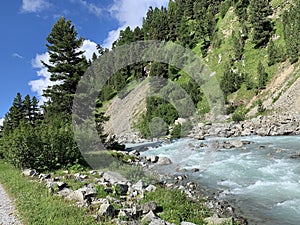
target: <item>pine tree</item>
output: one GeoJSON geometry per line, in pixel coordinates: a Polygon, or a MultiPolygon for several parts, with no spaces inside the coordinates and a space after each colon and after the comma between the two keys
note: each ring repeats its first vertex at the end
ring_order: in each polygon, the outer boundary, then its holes
{"type": "Polygon", "coordinates": [[[48,43],[46,44],[50,58],[49,64],[43,62],[43,63],[51,74],[50,80],[56,83],[44,91],[44,96],[50,100],[44,106],[47,114],[53,114],[60,113],[68,115],[71,114],[73,99],[77,85],[81,77],[84,73],[88,65],[87,59],[83,56],[84,51],[78,51],[83,42],[83,38],[77,38],[77,33],[73,24],[72,25],[70,20],[66,20],[63,16],[54,25],[50,33],[47,38],[48,43]]]}
{"type": "Polygon", "coordinates": [[[260,47],[265,46],[268,42],[270,37],[271,37],[273,29],[273,25],[269,16],[271,16],[273,12],[268,0],[250,0],[249,9],[249,22],[251,23],[252,33],[253,31],[253,36],[252,40],[256,47],[260,47]]]}
{"type": "Polygon", "coordinates": [[[268,77],[268,75],[265,71],[265,69],[262,63],[260,62],[259,62],[257,67],[258,81],[258,89],[260,89],[260,90],[265,88],[266,86],[267,81],[268,77]]]}
{"type": "Polygon", "coordinates": [[[235,60],[240,60],[242,58],[244,45],[242,38],[238,35],[237,36],[233,30],[232,34],[233,48],[233,50],[235,54],[235,60]]]}

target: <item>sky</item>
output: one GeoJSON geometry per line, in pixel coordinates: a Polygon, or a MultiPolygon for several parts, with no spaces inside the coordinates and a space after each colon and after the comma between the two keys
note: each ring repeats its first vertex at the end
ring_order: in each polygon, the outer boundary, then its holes
{"type": "Polygon", "coordinates": [[[74,24],[79,36],[85,39],[82,49],[86,51],[85,55],[89,58],[96,49],[96,43],[104,47],[110,48],[112,43],[118,38],[119,31],[129,26],[133,28],[142,24],[142,20],[150,6],[157,7],[166,6],[169,0],[64,0],[60,1],[56,0],[11,0],[9,1],[4,1],[0,9],[0,27],[1,31],[0,40],[0,64],[1,68],[0,73],[0,122],[11,106],[13,100],[19,91],[24,98],[27,94],[35,96],[43,102],[42,91],[50,84],[49,77],[50,75],[40,62],[42,60],[47,62],[48,58],[46,43],[46,39],[56,21],[63,16],[74,24]]]}

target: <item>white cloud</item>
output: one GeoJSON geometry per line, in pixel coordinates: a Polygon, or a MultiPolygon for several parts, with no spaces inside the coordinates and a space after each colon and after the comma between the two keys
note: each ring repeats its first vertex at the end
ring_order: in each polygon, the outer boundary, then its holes
{"type": "Polygon", "coordinates": [[[39,12],[50,7],[52,5],[46,0],[23,0],[22,3],[22,7],[21,11],[25,13],[34,13],[39,12]]]}
{"type": "Polygon", "coordinates": [[[113,42],[118,38],[120,30],[122,30],[129,26],[133,29],[137,26],[141,26],[143,17],[145,17],[148,10],[150,6],[155,7],[167,6],[169,0],[115,0],[109,11],[113,17],[119,21],[119,28],[115,30],[109,32],[108,36],[103,43],[103,47],[110,48],[113,42]]]}
{"type": "Polygon", "coordinates": [[[71,2],[75,3],[79,3],[82,7],[86,8],[89,12],[97,16],[98,17],[102,16],[103,10],[101,7],[99,7],[93,3],[88,3],[87,1],[83,0],[71,0],[71,2]]]}
{"type": "Polygon", "coordinates": [[[3,126],[4,118],[0,118],[0,126],[3,126]]]}
{"type": "Polygon", "coordinates": [[[23,56],[17,53],[13,53],[13,57],[16,58],[21,59],[25,58],[23,56]]]}
{"type": "MultiPolygon", "coordinates": [[[[50,81],[50,74],[47,70],[47,68],[43,65],[41,61],[43,61],[48,64],[49,64],[49,55],[47,52],[42,54],[37,54],[35,58],[33,59],[31,63],[33,68],[38,69],[37,74],[39,78],[39,79],[31,81],[28,83],[31,88],[32,91],[38,94],[40,100],[39,104],[43,104],[47,99],[41,95],[43,95],[43,90],[47,89],[50,86],[54,84],[54,82],[50,81]]],[[[83,44],[80,50],[85,51],[84,55],[85,55],[87,59],[91,59],[94,52],[97,52],[97,47],[96,49],[97,44],[89,40],[84,40],[83,44]]]]}

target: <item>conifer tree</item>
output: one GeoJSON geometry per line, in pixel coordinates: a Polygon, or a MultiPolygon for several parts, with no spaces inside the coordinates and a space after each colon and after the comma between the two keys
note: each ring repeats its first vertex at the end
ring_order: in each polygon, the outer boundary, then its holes
{"type": "Polygon", "coordinates": [[[257,67],[258,81],[258,89],[264,89],[266,86],[267,81],[268,77],[268,75],[265,71],[265,69],[262,63],[260,62],[259,62],[257,67]]]}
{"type": "Polygon", "coordinates": [[[44,96],[50,100],[44,106],[47,114],[51,115],[56,113],[69,114],[71,113],[74,94],[75,94],[77,85],[81,77],[84,73],[88,65],[87,59],[83,56],[84,52],[79,50],[83,43],[83,38],[78,38],[74,25],[72,25],[70,20],[67,20],[63,17],[56,22],[47,38],[48,43],[46,44],[50,58],[49,64],[43,62],[43,63],[51,74],[50,80],[56,83],[44,91],[44,96]]]}
{"type": "Polygon", "coordinates": [[[269,16],[271,16],[273,12],[268,0],[250,0],[249,9],[249,21],[251,25],[253,36],[252,40],[256,47],[260,47],[265,46],[268,42],[270,37],[271,37],[273,29],[273,25],[269,16]]]}

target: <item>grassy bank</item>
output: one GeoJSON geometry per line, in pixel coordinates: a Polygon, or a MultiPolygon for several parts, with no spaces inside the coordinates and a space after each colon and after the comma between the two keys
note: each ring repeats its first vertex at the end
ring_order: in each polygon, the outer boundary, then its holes
{"type": "Polygon", "coordinates": [[[49,195],[47,189],[44,185],[37,182],[31,182],[27,177],[23,177],[20,170],[16,169],[2,160],[0,160],[0,181],[4,186],[8,193],[15,199],[15,203],[21,219],[25,225],[42,225],[44,224],[59,225],[63,224],[68,225],[87,225],[100,224],[95,222],[93,218],[89,217],[86,211],[75,207],[76,206],[71,206],[70,202],[64,202],[61,198],[49,195]]]}

